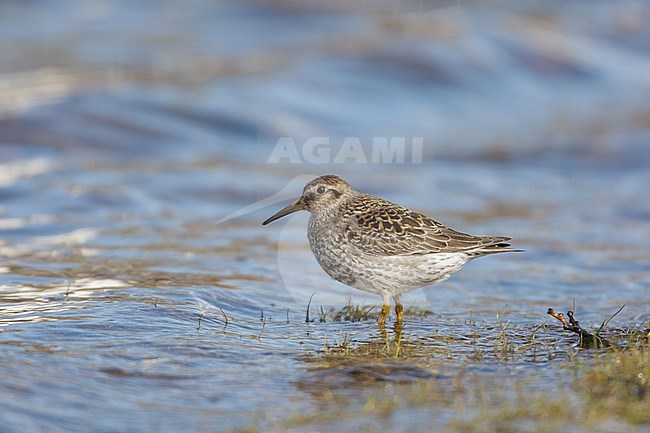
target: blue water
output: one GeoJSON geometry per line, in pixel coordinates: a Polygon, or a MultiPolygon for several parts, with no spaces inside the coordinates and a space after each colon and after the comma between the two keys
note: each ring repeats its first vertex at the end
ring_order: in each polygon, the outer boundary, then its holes
{"type": "MultiPolygon", "coordinates": [[[[525,329],[547,321],[546,308],[575,309],[585,326],[598,325],[625,303],[616,321],[620,327],[650,319],[650,207],[646,185],[650,185],[650,68],[646,3],[640,1],[502,4],[496,7],[467,2],[443,4],[423,2],[346,4],[195,1],[187,4],[108,1],[60,2],[2,2],[0,9],[0,263],[0,432],[48,431],[224,431],[260,424],[268,430],[283,416],[320,407],[319,382],[313,380],[314,362],[325,342],[340,341],[345,334],[358,343],[378,336],[373,321],[305,324],[305,308],[313,293],[312,310],[354,304],[377,305],[380,299],[330,280],[311,257],[306,240],[306,214],[262,228],[261,222],[299,194],[307,178],[335,172],[362,190],[419,210],[461,231],[512,236],[524,253],[477,259],[446,283],[410,293],[405,302],[435,312],[431,317],[406,321],[415,338],[425,340],[454,321],[482,317],[489,321],[505,308],[512,323],[525,329]],[[391,143],[403,154],[378,151],[391,143]]],[[[343,389],[354,404],[364,400],[364,387],[343,389]]],[[[540,384],[555,376],[553,363],[540,370],[540,384]]]]}

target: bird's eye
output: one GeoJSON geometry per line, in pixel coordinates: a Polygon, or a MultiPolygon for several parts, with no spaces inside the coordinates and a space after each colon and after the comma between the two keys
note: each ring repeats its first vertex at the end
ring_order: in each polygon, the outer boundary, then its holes
{"type": "Polygon", "coordinates": [[[323,186],[319,186],[316,191],[319,194],[324,194],[326,190],[327,189],[323,186]]]}

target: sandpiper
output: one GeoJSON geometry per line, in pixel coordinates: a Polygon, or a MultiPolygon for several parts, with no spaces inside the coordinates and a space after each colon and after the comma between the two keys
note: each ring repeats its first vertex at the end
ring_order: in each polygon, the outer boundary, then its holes
{"type": "Polygon", "coordinates": [[[334,279],[354,288],[380,295],[383,301],[379,324],[383,326],[390,311],[390,298],[394,298],[397,324],[402,323],[402,294],[411,290],[444,281],[459,270],[469,261],[475,258],[496,253],[522,251],[514,249],[507,242],[512,238],[503,236],[475,236],[456,231],[422,214],[380,198],[358,192],[342,178],[334,175],[323,175],[309,182],[304,188],[302,196],[263,222],[263,226],[297,211],[306,210],[311,213],[308,229],[308,238],[312,252],[323,270],[334,279]]]}

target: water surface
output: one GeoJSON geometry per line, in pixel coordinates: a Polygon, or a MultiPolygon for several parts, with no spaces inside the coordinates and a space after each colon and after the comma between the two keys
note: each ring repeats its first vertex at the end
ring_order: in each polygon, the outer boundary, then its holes
{"type": "MultiPolygon", "coordinates": [[[[518,348],[547,319],[546,308],[575,309],[584,326],[597,326],[625,303],[618,325],[646,323],[649,316],[650,208],[646,186],[650,184],[648,37],[644,2],[519,4],[513,7],[419,2],[365,6],[250,2],[196,2],[184,7],[111,1],[86,3],[8,2],[0,6],[0,249],[0,416],[3,432],[44,431],[226,431],[255,425],[283,432],[283,418],[319,410],[328,389],[348,407],[362,406],[370,390],[393,384],[438,380],[445,387],[461,369],[493,376],[498,381],[527,377],[538,389],[557,379],[558,359],[565,359],[575,341],[552,324],[537,331],[541,351],[505,359],[492,349],[504,324],[518,348]],[[473,233],[510,235],[525,252],[475,260],[446,283],[409,293],[404,303],[431,312],[408,317],[405,339],[413,345],[413,359],[395,362],[372,358],[340,363],[327,362],[326,348],[346,343],[361,348],[382,338],[373,320],[320,323],[318,311],[353,304],[377,305],[380,299],[331,281],[309,253],[304,213],[262,228],[261,222],[300,193],[306,178],[333,171],[360,189],[419,210],[455,228],[473,233]],[[356,137],[370,156],[374,137],[423,138],[423,160],[363,165],[358,158],[332,163],[347,137],[356,137]],[[310,164],[301,152],[299,163],[268,163],[280,138],[289,136],[300,149],[309,137],[329,137],[331,157],[326,164],[310,164]],[[312,323],[304,323],[311,296],[312,323]]],[[[385,429],[426,431],[433,417],[445,421],[454,415],[443,409],[433,414],[397,412],[385,429]]],[[[378,424],[370,417],[315,426],[324,430],[378,424]]]]}

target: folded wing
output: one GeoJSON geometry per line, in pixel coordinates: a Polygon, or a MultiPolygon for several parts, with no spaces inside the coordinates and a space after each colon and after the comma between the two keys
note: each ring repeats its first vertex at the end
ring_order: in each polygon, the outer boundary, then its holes
{"type": "Polygon", "coordinates": [[[373,197],[365,196],[349,207],[349,224],[347,232],[348,241],[358,249],[367,254],[378,256],[417,255],[445,252],[447,253],[460,252],[487,254],[509,250],[508,237],[488,236],[475,236],[459,232],[446,227],[440,223],[431,219],[426,216],[385,200],[373,197]]]}

